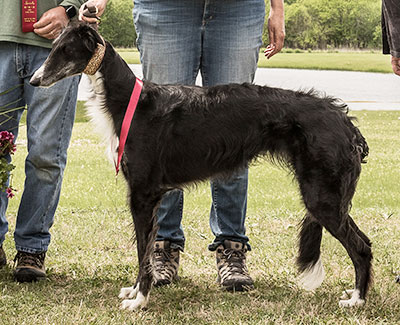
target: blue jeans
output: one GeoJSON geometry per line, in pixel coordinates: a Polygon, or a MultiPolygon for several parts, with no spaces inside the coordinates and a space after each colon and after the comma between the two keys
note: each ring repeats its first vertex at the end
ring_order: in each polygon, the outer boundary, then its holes
{"type": "MultiPolygon", "coordinates": [[[[161,84],[171,83],[193,85],[200,70],[204,86],[232,83],[252,82],[256,71],[259,51],[262,44],[262,32],[265,15],[265,7],[264,0],[193,0],[189,1],[173,0],[134,0],[134,20],[138,37],[137,42],[145,79],[161,84]]],[[[225,182],[211,181],[212,203],[210,218],[210,226],[216,240],[208,247],[213,251],[225,239],[242,242],[248,244],[248,238],[245,234],[245,218],[247,202],[248,171],[244,170],[225,182]]],[[[157,214],[159,227],[157,240],[169,240],[183,250],[185,238],[181,225],[183,205],[183,192],[175,189],[164,196],[157,214]]]]}
{"type": "MultiPolygon", "coordinates": [[[[7,94],[0,97],[0,106],[13,103],[6,108],[27,106],[27,141],[28,153],[25,163],[25,184],[19,207],[14,235],[16,250],[32,253],[47,251],[50,240],[49,230],[53,223],[56,209],[59,200],[62,180],[67,158],[67,150],[70,140],[74,120],[78,86],[80,77],[72,77],[59,82],[50,88],[35,88],[30,85],[29,81],[34,72],[38,69],[47,57],[50,50],[44,48],[8,42],[0,42],[0,92],[19,86],[7,94]]],[[[0,116],[0,130],[11,131],[17,138],[19,121],[24,109],[20,109],[0,116]]],[[[3,191],[0,195],[0,246],[3,242],[8,229],[8,223],[5,216],[8,203],[7,195],[3,191]]],[[[12,157],[6,157],[10,162],[12,157]]]]}

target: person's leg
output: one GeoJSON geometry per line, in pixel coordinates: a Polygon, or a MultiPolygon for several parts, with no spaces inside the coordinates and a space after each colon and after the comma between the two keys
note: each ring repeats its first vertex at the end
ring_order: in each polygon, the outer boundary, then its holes
{"type": "MultiPolygon", "coordinates": [[[[204,85],[209,86],[232,83],[253,82],[257,65],[259,51],[262,44],[262,33],[265,15],[265,4],[263,0],[256,0],[244,1],[236,0],[218,1],[207,2],[204,13],[203,40],[201,71],[204,85]]],[[[245,170],[236,174],[228,181],[219,181],[215,180],[211,182],[212,194],[213,201],[210,216],[210,225],[215,238],[214,242],[209,246],[209,250],[217,250],[217,264],[219,272],[219,280],[222,286],[228,290],[245,290],[253,285],[245,264],[245,253],[249,249],[248,238],[245,234],[245,220],[247,204],[248,170],[245,170]]]]}
{"type": "MultiPolygon", "coordinates": [[[[135,0],[133,13],[137,36],[137,44],[140,54],[143,71],[144,79],[160,84],[179,84],[194,85],[200,66],[203,1],[157,0],[135,0]]],[[[183,192],[175,189],[164,196],[157,213],[158,224],[159,228],[152,258],[154,281],[154,285],[159,286],[171,283],[174,279],[178,278],[179,252],[184,249],[185,238],[181,224],[183,209],[183,192]]]]}
{"type": "MultiPolygon", "coordinates": [[[[224,2],[213,1],[206,7],[205,14],[202,66],[202,75],[204,84],[210,86],[219,84],[253,82],[258,60],[259,51],[262,44],[262,32],[265,15],[265,5],[263,0],[242,1],[238,0],[229,0],[224,2]]],[[[229,182],[212,181],[213,204],[211,209],[210,226],[216,238],[214,245],[210,245],[210,249],[215,249],[224,239],[233,240],[248,244],[248,239],[245,235],[245,219],[247,200],[247,191],[248,175],[247,170],[234,176],[229,182]]]]}
{"type": "MultiPolygon", "coordinates": [[[[23,92],[22,81],[17,72],[16,51],[17,46],[15,43],[7,42],[0,42],[0,124],[0,131],[5,131],[12,132],[16,140],[18,133],[18,128],[19,120],[23,112],[23,108],[16,110],[16,108],[24,107],[23,92]]],[[[6,192],[2,191],[0,193],[0,247],[3,243],[8,229],[8,223],[6,219],[6,212],[8,204],[8,198],[6,192]]],[[[7,162],[11,162],[11,157],[9,154],[3,157],[7,162]]]]}
{"type": "Polygon", "coordinates": [[[40,47],[20,45],[18,55],[21,61],[21,65],[24,69],[22,75],[24,82],[24,95],[27,105],[27,127],[28,153],[25,163],[25,184],[17,217],[16,229],[14,235],[17,250],[29,253],[39,253],[47,251],[50,240],[49,230],[53,223],[54,217],[60,194],[62,180],[67,158],[67,152],[74,122],[78,86],[80,77],[76,76],[62,80],[49,88],[38,88],[30,85],[29,81],[34,72],[38,69],[47,57],[49,50],[40,47]]]}
{"type": "MultiPolygon", "coordinates": [[[[160,84],[179,84],[194,85],[199,69],[201,54],[201,34],[203,6],[201,1],[157,0],[134,0],[134,19],[137,35],[137,44],[140,54],[143,71],[144,79],[160,84]]],[[[159,229],[156,241],[162,241],[166,240],[178,246],[174,247],[183,250],[185,238],[181,224],[183,208],[183,191],[176,190],[165,194],[157,213],[159,229]]]]}
{"type": "Polygon", "coordinates": [[[203,1],[156,0],[135,0],[133,13],[137,36],[137,44],[143,69],[144,79],[160,84],[181,84],[190,85],[194,84],[199,70],[201,51],[201,34],[203,1]]]}
{"type": "Polygon", "coordinates": [[[245,221],[247,205],[248,171],[247,169],[234,175],[228,180],[221,181],[219,180],[211,180],[212,203],[210,215],[210,226],[215,238],[214,242],[209,245],[209,249],[213,251],[226,240],[236,241],[245,244],[249,250],[250,248],[248,243],[249,239],[245,234],[245,221]]]}

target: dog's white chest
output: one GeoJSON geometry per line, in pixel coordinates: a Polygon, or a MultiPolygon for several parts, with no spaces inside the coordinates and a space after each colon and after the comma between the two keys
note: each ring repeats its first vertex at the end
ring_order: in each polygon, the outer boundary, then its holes
{"type": "Polygon", "coordinates": [[[86,103],[86,110],[96,133],[98,133],[101,137],[106,146],[106,153],[110,161],[115,163],[117,158],[117,152],[119,141],[115,131],[112,118],[106,105],[106,97],[104,85],[104,79],[102,73],[96,72],[93,76],[88,76],[92,87],[92,93],[87,102],[86,103]]]}

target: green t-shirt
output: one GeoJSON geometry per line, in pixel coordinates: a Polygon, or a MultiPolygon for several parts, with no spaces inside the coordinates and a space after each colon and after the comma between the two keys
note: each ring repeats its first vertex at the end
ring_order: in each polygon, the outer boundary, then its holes
{"type": "MultiPolygon", "coordinates": [[[[21,14],[21,0],[0,0],[0,41],[6,41],[38,46],[42,47],[51,48],[52,40],[47,39],[39,36],[33,32],[25,33],[22,32],[21,14]]],[[[50,9],[61,5],[66,6],[73,5],[76,9],[78,14],[79,7],[87,0],[37,0],[37,19],[39,20],[43,13],[50,9]]]]}

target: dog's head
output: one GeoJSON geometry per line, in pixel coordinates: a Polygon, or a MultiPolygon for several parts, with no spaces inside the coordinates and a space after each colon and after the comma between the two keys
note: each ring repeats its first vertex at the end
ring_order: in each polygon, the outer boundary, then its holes
{"type": "Polygon", "coordinates": [[[93,63],[92,59],[98,51],[104,50],[105,45],[104,41],[98,33],[86,23],[78,23],[70,24],[53,43],[52,49],[48,57],[40,68],[35,72],[29,83],[34,86],[49,87],[58,81],[67,77],[79,74],[85,71],[85,69],[93,63]]]}

